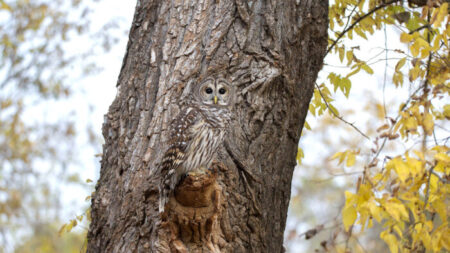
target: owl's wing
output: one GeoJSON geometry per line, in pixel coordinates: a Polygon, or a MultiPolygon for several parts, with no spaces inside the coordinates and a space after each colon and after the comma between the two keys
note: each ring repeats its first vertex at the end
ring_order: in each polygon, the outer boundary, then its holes
{"type": "Polygon", "coordinates": [[[163,178],[160,187],[160,204],[159,209],[162,213],[165,205],[169,199],[171,193],[179,181],[184,172],[180,168],[185,159],[186,149],[192,138],[189,128],[197,122],[201,117],[197,108],[189,107],[182,110],[172,123],[171,126],[171,134],[169,147],[164,154],[161,164],[161,174],[163,178]]]}

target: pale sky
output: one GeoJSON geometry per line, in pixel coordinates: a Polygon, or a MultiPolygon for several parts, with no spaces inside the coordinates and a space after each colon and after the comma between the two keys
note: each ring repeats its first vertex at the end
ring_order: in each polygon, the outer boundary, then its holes
{"type": "MultiPolygon", "coordinates": [[[[91,122],[95,131],[101,137],[101,126],[108,109],[116,93],[116,84],[129,35],[119,34],[120,42],[108,53],[98,57],[97,64],[105,69],[99,74],[82,80],[83,92],[78,92],[71,100],[73,104],[89,101],[94,105],[92,113],[81,108],[77,113],[79,119],[91,122]]],[[[371,77],[363,73],[357,75],[354,79],[351,94],[348,100],[339,92],[333,96],[337,99],[336,106],[342,110],[347,109],[359,110],[363,112],[348,117],[343,115],[348,121],[356,124],[360,129],[365,130],[372,116],[360,109],[366,99],[372,99],[381,103],[383,98],[382,87],[384,76],[385,63],[381,62],[370,66],[375,70],[375,76],[371,77]]],[[[100,1],[94,11],[96,18],[93,24],[93,30],[99,29],[104,22],[113,19],[120,19],[121,31],[128,30],[131,25],[136,1],[107,0],[109,1],[100,1]]],[[[64,216],[67,221],[82,212],[81,206],[87,206],[84,198],[90,194],[89,190],[73,186],[64,187],[63,194],[68,197],[64,198],[65,204],[64,216]]],[[[76,166],[70,169],[79,172],[83,181],[89,178],[97,181],[99,174],[99,159],[94,157],[95,152],[101,151],[101,146],[97,151],[87,147],[80,155],[79,159],[84,167],[76,166]]],[[[360,49],[356,51],[364,61],[383,50],[385,41],[384,32],[380,31],[373,37],[369,37],[368,41],[358,39],[346,46],[360,45],[360,49]]],[[[300,147],[304,148],[305,154],[304,163],[312,165],[316,159],[328,159],[323,156],[324,144],[318,143],[313,132],[308,131],[300,142],[300,147]]],[[[389,88],[385,95],[386,102],[395,104],[391,108],[391,112],[395,112],[398,107],[395,103],[409,95],[408,92],[400,92],[389,88]]],[[[300,233],[310,229],[294,217],[288,216],[287,228],[297,228],[300,233]]],[[[302,167],[298,167],[294,174],[293,186],[301,186],[298,178],[307,176],[308,172],[302,171],[302,167]]],[[[301,247],[305,242],[303,238],[296,243],[291,243],[288,247],[289,252],[300,252],[301,247]]],[[[330,70],[339,72],[338,68],[327,67],[321,72],[318,84],[325,80],[330,70]]],[[[388,30],[387,35],[388,40],[398,40],[399,31],[388,30]]],[[[307,119],[314,131],[316,120],[310,115],[307,119]]],[[[395,66],[396,60],[388,63],[388,73],[395,66]]],[[[326,59],[334,65],[342,65],[334,59],[326,59]]],[[[336,177],[336,184],[343,183],[344,178],[336,177]]],[[[83,143],[86,136],[80,136],[80,143],[83,143]]],[[[392,77],[390,73],[387,77],[388,85],[392,77]]],[[[323,208],[318,201],[318,208],[323,208]]],[[[385,58],[384,53],[378,57],[385,58]]],[[[329,135],[333,135],[332,128],[329,135]]],[[[356,137],[359,133],[353,132],[356,137]]],[[[396,56],[390,53],[390,57],[396,56]]],[[[399,47],[398,42],[394,41],[399,47]]]]}

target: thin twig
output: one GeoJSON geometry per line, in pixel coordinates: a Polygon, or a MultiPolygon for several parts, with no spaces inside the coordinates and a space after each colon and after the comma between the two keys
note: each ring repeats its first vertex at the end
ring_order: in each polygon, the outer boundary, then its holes
{"type": "Polygon", "coordinates": [[[329,105],[322,93],[319,86],[318,86],[316,82],[316,88],[318,89],[319,93],[323,100],[326,106],[332,113],[335,117],[339,119],[345,123],[349,125],[362,135],[364,137],[369,140],[371,140],[371,139],[354,125],[354,124],[347,121],[336,113],[329,105]]]}
{"type": "Polygon", "coordinates": [[[387,36],[386,25],[384,25],[385,46],[385,65],[384,74],[382,91],[383,95],[383,109],[385,118],[387,121],[387,114],[385,98],[385,90],[387,81],[387,77],[388,59],[387,41],[387,36]]]}
{"type": "Polygon", "coordinates": [[[410,32],[408,33],[410,34],[414,34],[412,33],[417,32],[425,28],[428,28],[429,30],[430,26],[431,25],[427,24],[425,25],[424,25],[410,32]]]}
{"type": "MultiPolygon", "coordinates": [[[[430,74],[430,67],[432,59],[433,54],[434,53],[430,52],[428,57],[426,74],[426,78],[424,84],[424,92],[422,97],[424,101],[424,114],[425,114],[429,113],[428,96],[429,92],[428,90],[428,86],[430,74]]],[[[429,45],[430,43],[430,32],[431,32],[429,24],[430,22],[430,13],[428,10],[427,19],[428,28],[427,37],[427,41],[429,45]]],[[[426,148],[427,133],[426,132],[424,127],[424,132],[422,146],[422,151],[425,152],[426,148]]]]}
{"type": "Polygon", "coordinates": [[[350,13],[348,17],[346,25],[344,26],[344,30],[348,28],[348,24],[349,25],[352,18],[352,16],[358,6],[358,5],[360,2],[359,0],[357,5],[356,3],[354,6],[354,7],[350,13]]]}
{"type": "MultiPolygon", "coordinates": [[[[383,149],[386,143],[389,138],[383,138],[383,141],[381,145],[378,149],[375,156],[374,156],[369,164],[371,164],[378,159],[378,157],[383,149]]],[[[422,86],[419,86],[408,99],[404,105],[401,108],[400,112],[404,112],[403,111],[407,108],[407,106],[415,95],[416,93],[422,89],[422,86]]],[[[391,127],[389,128],[389,132],[393,132],[392,131],[395,126],[395,123],[393,123],[391,127]]],[[[394,122],[396,122],[397,122],[401,115],[399,113],[395,119],[394,118],[394,122]]],[[[383,179],[379,179],[378,182],[375,183],[374,186],[378,185],[381,181],[383,179]]],[[[382,172],[384,169],[384,164],[382,167],[382,172]]]]}
{"type": "Polygon", "coordinates": [[[433,128],[433,133],[432,131],[434,141],[436,146],[438,146],[438,142],[436,136],[435,131],[433,128]]]}
{"type": "Polygon", "coordinates": [[[344,29],[342,33],[341,32],[331,46],[327,49],[326,54],[327,55],[334,47],[343,36],[344,35],[349,31],[353,29],[358,23],[364,19],[380,9],[385,7],[391,4],[402,1],[403,0],[394,0],[387,2],[380,5],[374,8],[368,12],[364,15],[355,20],[348,28],[344,29]]]}
{"type": "MultiPolygon", "coordinates": [[[[400,112],[404,112],[403,111],[407,108],[407,106],[415,95],[419,91],[424,87],[421,86],[417,88],[408,99],[404,105],[401,108],[400,112]]],[[[384,147],[385,144],[388,139],[389,138],[384,138],[382,144],[378,150],[375,156],[372,160],[372,162],[376,159],[377,159],[380,153],[384,147]]],[[[396,122],[397,122],[401,115],[399,113],[395,119],[393,120],[396,122]]],[[[391,132],[395,125],[395,123],[394,123],[389,130],[391,132]]]]}

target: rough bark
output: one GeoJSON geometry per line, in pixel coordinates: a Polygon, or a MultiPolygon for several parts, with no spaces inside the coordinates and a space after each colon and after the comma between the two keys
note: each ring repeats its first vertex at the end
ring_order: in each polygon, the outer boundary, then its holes
{"type": "Polygon", "coordinates": [[[164,1],[140,0],[137,5],[126,53],[118,82],[118,93],[105,118],[103,133],[105,139],[100,178],[92,198],[91,223],[88,235],[88,252],[283,252],[283,238],[297,146],[318,72],[321,67],[327,42],[327,24],[328,2],[312,0],[267,1],[219,0],[164,1]],[[233,112],[234,118],[226,141],[219,153],[214,172],[204,178],[189,177],[178,187],[176,197],[171,199],[169,212],[161,217],[158,212],[158,185],[161,179],[156,168],[167,145],[169,124],[179,111],[179,105],[185,96],[188,87],[208,76],[221,76],[230,81],[237,91],[233,112]]]}

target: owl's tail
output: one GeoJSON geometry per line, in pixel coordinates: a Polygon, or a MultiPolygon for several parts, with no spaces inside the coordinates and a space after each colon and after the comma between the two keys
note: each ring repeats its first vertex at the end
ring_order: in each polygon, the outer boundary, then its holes
{"type": "Polygon", "coordinates": [[[162,170],[161,174],[163,175],[163,179],[159,187],[159,212],[163,214],[165,207],[169,201],[170,198],[173,193],[174,190],[176,185],[179,180],[179,177],[175,169],[168,169],[167,167],[163,167],[162,170]]]}
{"type": "Polygon", "coordinates": [[[168,203],[169,197],[169,189],[165,189],[167,188],[163,185],[159,187],[159,213],[163,213],[166,205],[168,203]]]}

